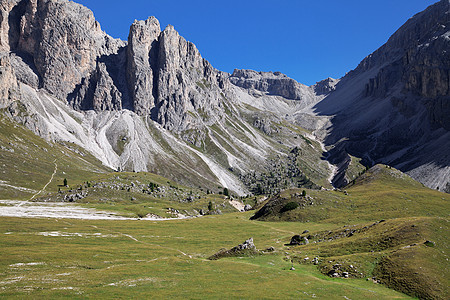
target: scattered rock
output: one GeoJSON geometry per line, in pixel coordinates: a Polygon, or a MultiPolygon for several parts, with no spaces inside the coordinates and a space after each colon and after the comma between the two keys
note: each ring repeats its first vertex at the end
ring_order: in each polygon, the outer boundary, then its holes
{"type": "Polygon", "coordinates": [[[253,209],[251,205],[247,204],[244,206],[244,211],[248,211],[253,209]]]}
{"type": "Polygon", "coordinates": [[[260,254],[261,252],[257,250],[254,244],[253,239],[254,238],[249,238],[243,243],[236,246],[229,250],[223,250],[223,249],[218,252],[207,259],[214,260],[216,260],[225,257],[232,257],[251,256],[260,254]]]}
{"type": "Polygon", "coordinates": [[[319,263],[319,258],[318,257],[314,257],[312,261],[314,265],[318,265],[319,263]]]}
{"type": "Polygon", "coordinates": [[[299,235],[294,235],[291,239],[289,246],[290,245],[304,245],[309,244],[309,239],[308,241],[307,237],[299,235]]]}

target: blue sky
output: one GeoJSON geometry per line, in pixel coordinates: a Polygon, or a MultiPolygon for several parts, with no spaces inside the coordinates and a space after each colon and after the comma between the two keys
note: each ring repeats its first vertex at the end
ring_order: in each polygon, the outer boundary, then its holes
{"type": "Polygon", "coordinates": [[[203,56],[217,69],[231,73],[234,68],[251,69],[261,71],[280,71],[302,83],[309,85],[328,77],[339,78],[352,69],[366,56],[378,48],[404,23],[411,17],[438,0],[379,0],[375,1],[363,0],[271,0],[239,0],[218,1],[192,0],[188,1],[174,0],[127,0],[75,0],[91,9],[104,30],[112,36],[126,40],[131,23],[136,19],[145,19],[149,16],[157,16],[162,28],[171,23],[183,37],[195,44],[203,56]]]}

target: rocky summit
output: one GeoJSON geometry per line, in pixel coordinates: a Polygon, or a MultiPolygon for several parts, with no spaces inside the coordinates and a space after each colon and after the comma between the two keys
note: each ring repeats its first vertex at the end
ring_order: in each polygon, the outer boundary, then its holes
{"type": "Polygon", "coordinates": [[[449,78],[450,63],[449,0],[442,0],[410,19],[379,49],[364,59],[357,68],[340,79],[328,78],[312,86],[306,86],[278,72],[259,72],[251,70],[236,70],[231,74],[217,70],[203,58],[194,44],[186,40],[170,25],[162,30],[155,16],[131,24],[127,42],[112,38],[103,31],[90,10],[79,4],[65,0],[0,0],[0,106],[8,117],[49,141],[73,144],[86,150],[108,167],[118,171],[151,171],[185,184],[215,188],[219,186],[226,187],[241,195],[252,193],[273,193],[288,187],[341,187],[352,181],[359,167],[384,163],[402,170],[429,187],[444,190],[450,187],[450,97],[449,78]],[[292,164],[293,149],[298,153],[292,164]],[[300,168],[292,167],[300,161],[300,168]]]}

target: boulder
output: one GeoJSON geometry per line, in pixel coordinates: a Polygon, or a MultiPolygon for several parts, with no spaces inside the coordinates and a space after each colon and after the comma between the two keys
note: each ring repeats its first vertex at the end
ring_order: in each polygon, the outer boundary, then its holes
{"type": "Polygon", "coordinates": [[[291,238],[290,245],[304,245],[309,244],[309,239],[308,241],[307,237],[299,235],[295,235],[291,238]]]}
{"type": "Polygon", "coordinates": [[[236,246],[229,250],[223,250],[223,249],[218,252],[210,257],[208,258],[211,260],[216,260],[225,257],[230,257],[251,256],[259,254],[261,253],[261,252],[257,250],[253,242],[253,238],[249,238],[243,243],[236,246]]]}

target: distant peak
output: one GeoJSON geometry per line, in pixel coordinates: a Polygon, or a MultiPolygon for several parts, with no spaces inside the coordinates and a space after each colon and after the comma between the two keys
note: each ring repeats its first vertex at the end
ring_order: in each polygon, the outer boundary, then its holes
{"type": "Polygon", "coordinates": [[[333,91],[335,90],[336,86],[340,80],[329,77],[325,79],[318,82],[311,87],[313,87],[316,94],[321,95],[328,94],[333,91]]]}
{"type": "Polygon", "coordinates": [[[247,69],[234,69],[234,70],[231,76],[234,77],[242,77],[248,79],[270,79],[268,78],[277,79],[288,79],[293,80],[286,75],[282,73],[277,71],[275,72],[268,72],[258,71],[247,69]]]}
{"type": "Polygon", "coordinates": [[[143,20],[135,20],[132,25],[131,27],[140,27],[153,28],[158,28],[156,29],[160,30],[160,24],[157,18],[153,16],[151,16],[147,18],[149,19],[143,20]]]}

